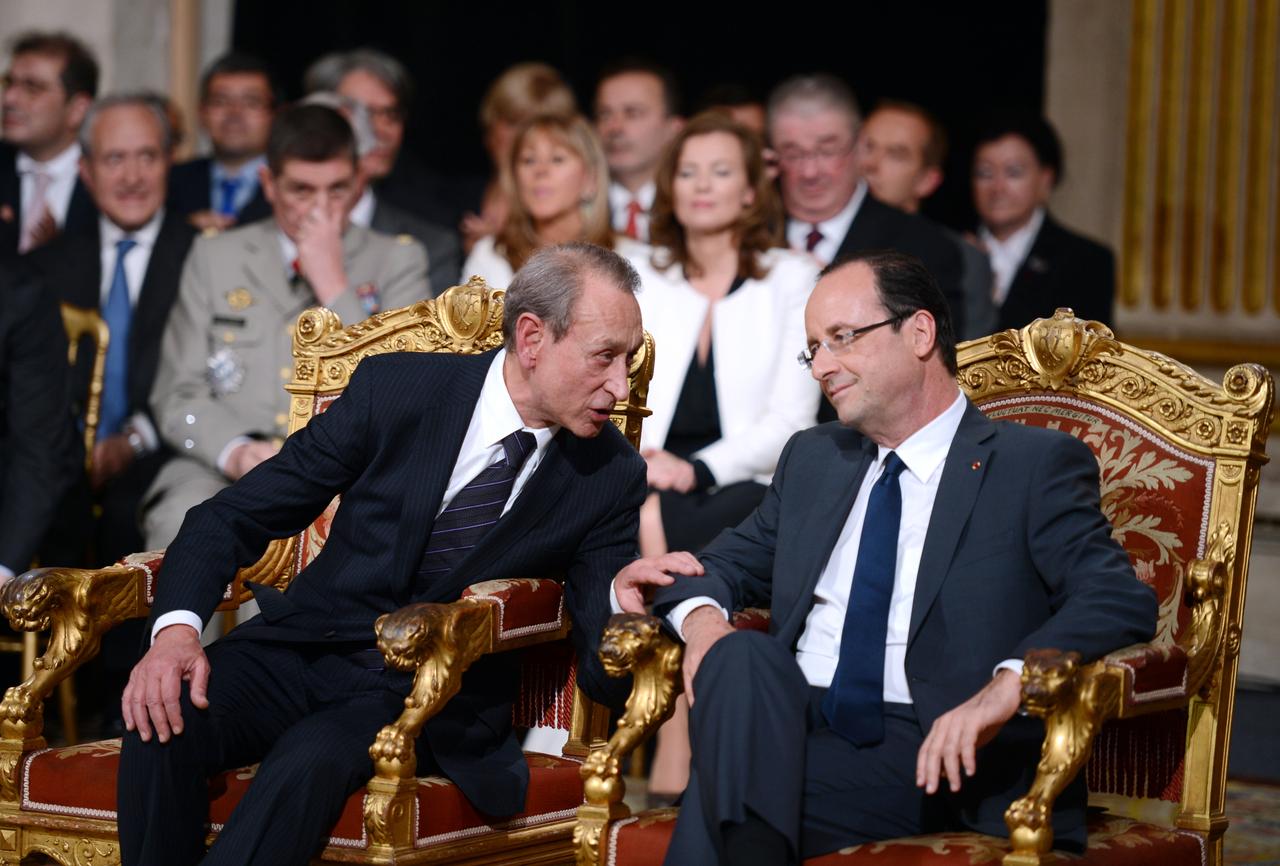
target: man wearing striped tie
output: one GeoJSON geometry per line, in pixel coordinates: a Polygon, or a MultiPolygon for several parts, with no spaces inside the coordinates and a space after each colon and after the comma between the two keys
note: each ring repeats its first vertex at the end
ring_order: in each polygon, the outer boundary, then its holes
{"type": "MultiPolygon", "coordinates": [[[[624,259],[596,246],[573,244],[540,250],[515,276],[505,296],[504,349],[478,356],[407,353],[366,358],[341,398],[236,484],[191,511],[165,558],[151,624],[153,643],[124,692],[125,736],[118,787],[122,855],[124,864],[305,864],[318,851],[347,799],[373,773],[368,748],[378,730],[398,716],[412,678],[384,668],[374,644],[374,620],[412,601],[447,602],[478,579],[561,574],[580,652],[577,683],[596,699],[618,706],[626,695],[601,667],[594,650],[610,609],[609,580],[633,557],[639,506],[645,494],[645,463],[608,421],[612,406],[627,397],[629,361],[642,339],[636,274],[624,259]],[[322,553],[295,580],[287,595],[256,586],[261,613],[203,651],[198,636],[236,570],[259,559],[269,540],[302,530],[338,492],[344,496],[322,553]],[[255,780],[206,858],[207,775],[261,760],[255,780]]],[[[462,690],[427,727],[419,746],[419,772],[449,776],[479,811],[499,819],[523,809],[528,771],[510,727],[516,673],[501,656],[472,667],[462,690]]]]}

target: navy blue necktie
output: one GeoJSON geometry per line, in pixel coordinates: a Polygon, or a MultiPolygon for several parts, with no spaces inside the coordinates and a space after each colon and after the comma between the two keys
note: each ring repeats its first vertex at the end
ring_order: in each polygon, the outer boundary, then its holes
{"type": "Polygon", "coordinates": [[[136,246],[136,241],[126,238],[117,242],[115,266],[106,304],[103,310],[103,317],[109,331],[109,340],[106,356],[98,433],[99,437],[111,435],[118,432],[127,418],[129,405],[128,392],[128,348],[132,308],[124,265],[125,256],[136,246]]]}
{"type": "Polygon", "coordinates": [[[235,200],[239,189],[242,182],[240,178],[224,178],[219,181],[220,197],[218,212],[227,216],[236,216],[235,200]]]}
{"type": "Polygon", "coordinates": [[[460,490],[435,520],[419,569],[419,580],[429,579],[449,573],[483,537],[499,519],[523,464],[536,447],[536,440],[530,432],[518,430],[501,440],[504,455],[482,471],[460,490]]]}
{"type": "Polygon", "coordinates": [[[823,714],[833,730],[858,745],[870,745],[883,741],[883,674],[889,610],[892,597],[902,504],[899,476],[905,467],[896,453],[890,452],[886,457],[882,474],[872,486],[863,525],[835,675],[823,701],[823,714]]]}

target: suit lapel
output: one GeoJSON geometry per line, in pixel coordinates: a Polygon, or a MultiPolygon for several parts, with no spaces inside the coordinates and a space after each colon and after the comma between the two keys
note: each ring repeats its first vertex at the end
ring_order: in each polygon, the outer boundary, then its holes
{"type": "Polygon", "coordinates": [[[988,465],[991,448],[987,441],[996,431],[995,425],[970,403],[966,409],[947,456],[921,554],[913,600],[907,645],[909,649],[940,589],[952,562],[960,536],[969,520],[988,465]]]}
{"type": "Polygon", "coordinates": [[[78,278],[66,280],[66,285],[57,287],[61,293],[61,299],[76,306],[100,311],[102,305],[101,288],[102,280],[101,243],[98,224],[96,219],[90,228],[80,234],[67,237],[66,246],[61,248],[70,259],[68,263],[78,278]]]}
{"type": "Polygon", "coordinates": [[[243,278],[254,288],[255,297],[264,297],[288,319],[298,312],[298,305],[293,300],[285,274],[286,263],[282,260],[279,244],[275,236],[276,226],[274,219],[246,226],[242,236],[244,254],[241,270],[243,278]]]}
{"type": "MultiPolygon", "coordinates": [[[[821,467],[821,473],[806,498],[807,510],[798,517],[799,525],[811,527],[807,538],[797,540],[795,556],[788,568],[800,577],[794,596],[782,589],[787,584],[774,584],[774,609],[785,607],[776,632],[788,645],[796,638],[811,607],[811,599],[824,568],[844,527],[860,486],[875,453],[874,445],[868,440],[859,438],[838,449],[835,459],[821,467]]],[[[842,437],[854,437],[853,432],[841,430],[842,437]]]]}
{"type": "Polygon", "coordinates": [[[452,380],[438,410],[424,412],[406,466],[413,467],[406,472],[404,508],[397,533],[393,568],[397,586],[413,586],[411,576],[416,572],[433,523],[441,502],[477,402],[492,355],[487,353],[474,363],[465,365],[452,380]]]}

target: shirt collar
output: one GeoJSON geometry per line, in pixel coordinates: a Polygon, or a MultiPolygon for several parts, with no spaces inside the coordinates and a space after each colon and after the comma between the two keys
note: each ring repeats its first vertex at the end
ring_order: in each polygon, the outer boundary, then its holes
{"type": "Polygon", "coordinates": [[[16,164],[17,171],[21,174],[40,172],[46,173],[53,177],[62,177],[76,172],[81,154],[81,149],[79,143],[74,143],[58,155],[45,162],[38,162],[25,153],[19,153],[16,164]]]}
{"type": "MultiPolygon", "coordinates": [[[[852,196],[841,211],[826,220],[816,223],[817,228],[825,240],[834,240],[837,244],[843,241],[867,193],[867,185],[865,181],[859,181],[852,196]]],[[[798,233],[796,237],[802,240],[808,232],[800,229],[815,225],[792,217],[791,224],[798,233]]]]}
{"type": "Polygon", "coordinates": [[[215,159],[212,163],[212,175],[215,181],[234,179],[245,181],[257,182],[259,168],[267,163],[265,155],[261,155],[243,163],[236,171],[231,171],[215,159]]]}
{"type": "Polygon", "coordinates": [[[149,249],[154,247],[164,215],[164,209],[162,206],[145,225],[133,232],[126,232],[103,214],[99,214],[99,229],[102,248],[113,247],[122,239],[130,238],[138,245],[149,249]]]}
{"type": "Polygon", "coordinates": [[[1037,207],[1025,225],[1011,234],[1003,241],[997,240],[985,225],[979,227],[979,237],[991,252],[1020,264],[1024,260],[1036,238],[1045,218],[1045,208],[1037,207]]]}
{"type": "Polygon", "coordinates": [[[376,198],[371,186],[366,185],[363,193],[350,212],[348,219],[350,223],[365,228],[370,227],[376,206],[376,198]]]}
{"type": "Polygon", "coordinates": [[[487,372],[480,396],[477,411],[479,424],[477,441],[486,448],[496,446],[507,436],[518,430],[525,430],[533,435],[538,449],[544,449],[559,431],[559,424],[541,428],[531,428],[526,426],[516,407],[505,382],[504,371],[505,349],[500,349],[496,354],[487,372]]]}
{"type": "Polygon", "coordinates": [[[656,185],[654,181],[649,181],[637,190],[634,194],[624,186],[616,181],[612,181],[609,186],[609,199],[611,209],[615,212],[624,211],[633,199],[639,202],[646,212],[651,210],[656,194],[656,185]]]}
{"type": "Polygon", "coordinates": [[[877,468],[881,466],[890,451],[896,452],[908,471],[920,482],[928,482],[938,470],[946,458],[967,405],[964,395],[958,392],[952,404],[938,416],[911,435],[894,449],[878,445],[877,468]]]}
{"type": "Polygon", "coordinates": [[[286,279],[292,279],[294,275],[294,264],[298,255],[297,247],[295,243],[277,224],[276,232],[279,244],[282,260],[285,267],[286,279]]]}

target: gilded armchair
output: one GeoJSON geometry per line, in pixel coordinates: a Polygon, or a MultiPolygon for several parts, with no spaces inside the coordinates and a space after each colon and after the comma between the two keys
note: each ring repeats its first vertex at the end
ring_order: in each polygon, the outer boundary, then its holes
{"type": "MultiPolygon", "coordinates": [[[[1093,807],[1085,860],[1092,863],[1221,864],[1227,756],[1255,500],[1273,408],[1274,388],[1270,375],[1259,365],[1238,364],[1218,386],[1170,358],[1119,343],[1102,323],[1077,320],[1068,309],[1051,318],[960,345],[958,381],[965,392],[990,417],[1065,430],[1090,445],[1100,464],[1102,505],[1116,538],[1129,553],[1139,578],[1155,590],[1159,603],[1159,627],[1152,643],[1127,647],[1089,665],[1050,648],[1031,651],[1024,661],[1023,700],[1028,711],[1045,720],[1046,734],[1034,784],[1007,812],[1008,840],[971,833],[948,833],[862,845],[807,861],[812,864],[985,863],[1002,859],[1006,866],[1027,866],[1066,858],[1052,849],[1051,815],[1056,797],[1077,774],[1085,772],[1093,807]]],[[[647,617],[624,615],[611,620],[600,650],[608,671],[635,674],[633,692],[616,734],[583,765],[586,795],[575,834],[579,863],[619,865],[659,862],[678,814],[673,808],[631,816],[623,804],[618,762],[668,716],[679,684],[680,648],[647,617]]],[[[751,615],[745,624],[759,628],[759,615],[751,615]]]]}
{"type": "MultiPolygon", "coordinates": [[[[474,585],[452,604],[412,604],[379,619],[378,645],[390,667],[417,673],[404,712],[369,745],[376,771],[366,788],[350,798],[320,859],[324,862],[380,863],[570,861],[574,812],[582,800],[579,762],[607,735],[607,711],[586,699],[575,685],[575,663],[560,584],[553,580],[514,579],[474,585]],[[520,651],[521,684],[512,722],[521,728],[539,725],[567,730],[568,742],[561,755],[527,754],[531,779],[525,812],[499,825],[487,822],[444,777],[417,777],[414,741],[428,718],[457,692],[466,667],[485,653],[520,651]]],[[[103,633],[126,618],[147,616],[162,552],[136,554],[103,570],[37,569],[8,583],[0,596],[6,615],[17,629],[50,629],[49,647],[26,682],[8,690],[0,707],[0,866],[39,853],[65,865],[120,863],[115,836],[115,773],[119,756],[119,740],[49,750],[42,735],[42,702],[55,686],[96,652],[103,633]]],[[[502,293],[475,279],[435,299],[383,313],[346,329],[332,312],[316,308],[300,315],[294,331],[294,376],[285,389],[290,393],[290,432],[297,431],[339,396],[362,357],[394,351],[483,352],[501,344],[502,293]]],[[[282,588],[322,549],[337,499],[301,534],[272,543],[260,561],[240,572],[224,596],[223,609],[233,609],[248,598],[246,580],[282,588]]],[[[614,407],[613,422],[637,444],[653,359],[653,341],[646,335],[644,347],[632,365],[630,399],[614,407]]],[[[210,783],[210,838],[217,833],[255,775],[253,766],[216,776],[210,783]]]]}

